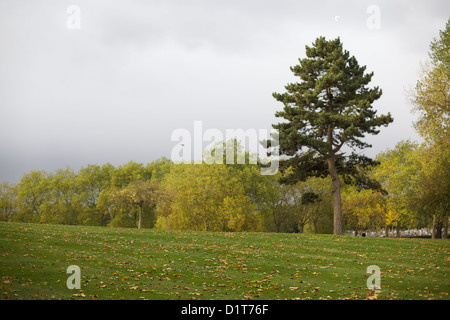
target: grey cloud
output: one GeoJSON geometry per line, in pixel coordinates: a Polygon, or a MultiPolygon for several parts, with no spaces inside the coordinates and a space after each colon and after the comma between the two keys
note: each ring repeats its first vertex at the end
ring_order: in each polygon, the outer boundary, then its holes
{"type": "Polygon", "coordinates": [[[445,1],[330,1],[306,2],[293,0],[271,1],[221,1],[217,0],[199,1],[14,1],[2,0],[0,4],[0,131],[0,180],[16,181],[28,170],[64,168],[67,164],[75,168],[89,164],[109,162],[116,165],[130,161],[149,162],[161,156],[170,156],[170,133],[177,128],[191,129],[194,120],[202,120],[205,128],[268,128],[277,120],[273,114],[282,107],[272,97],[270,93],[283,90],[285,84],[294,80],[289,69],[304,53],[304,47],[321,34],[329,38],[340,36],[346,49],[371,71],[375,72],[374,83],[382,87],[384,95],[377,105],[382,113],[393,111],[395,122],[378,136],[372,138],[374,149],[366,151],[372,155],[394,145],[397,140],[416,136],[410,125],[414,118],[404,97],[403,86],[414,83],[420,60],[426,58],[429,42],[445,24],[450,7],[445,1]],[[366,8],[372,4],[379,5],[381,12],[381,30],[368,30],[366,8]],[[81,30],[67,30],[67,7],[74,4],[81,8],[81,30]]]}

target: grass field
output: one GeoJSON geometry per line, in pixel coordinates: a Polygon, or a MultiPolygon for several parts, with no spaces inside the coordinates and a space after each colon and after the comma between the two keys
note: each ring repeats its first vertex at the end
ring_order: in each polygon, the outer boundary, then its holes
{"type": "Polygon", "coordinates": [[[376,238],[367,238],[343,236],[299,234],[191,232],[52,225],[0,222],[0,299],[168,299],[334,299],[429,299],[448,300],[450,291],[450,244],[449,240],[376,238]],[[381,290],[373,292],[366,287],[368,265],[378,265],[381,271],[381,290]],[[66,272],[69,265],[78,265],[81,270],[81,289],[68,289],[66,283],[69,276],[66,272]]]}

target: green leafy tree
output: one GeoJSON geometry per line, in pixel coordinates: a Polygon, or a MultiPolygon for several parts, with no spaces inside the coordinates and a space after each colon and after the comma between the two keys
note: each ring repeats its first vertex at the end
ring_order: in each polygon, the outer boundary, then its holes
{"type": "Polygon", "coordinates": [[[440,35],[431,42],[429,55],[431,60],[422,66],[420,78],[417,82],[415,89],[410,93],[410,98],[413,105],[413,110],[418,114],[418,118],[414,125],[419,134],[430,144],[446,144],[447,147],[450,142],[450,134],[449,130],[450,118],[450,19],[449,19],[444,30],[440,31],[440,35]]]}
{"type": "Polygon", "coordinates": [[[111,186],[111,176],[115,168],[110,164],[105,164],[101,166],[97,165],[89,165],[80,169],[77,174],[76,179],[80,194],[80,200],[84,207],[78,217],[79,223],[83,225],[91,225],[106,226],[110,220],[110,217],[107,203],[103,201],[102,206],[99,202],[100,196],[108,191],[111,186]]]}
{"type": "MultiPolygon", "coordinates": [[[[333,217],[332,194],[332,188],[329,177],[324,178],[310,177],[306,181],[301,183],[303,185],[304,193],[309,195],[313,201],[306,201],[306,204],[309,209],[313,211],[308,225],[306,225],[305,230],[310,229],[314,233],[332,233],[333,231],[332,225],[333,217]]],[[[302,200],[304,202],[309,199],[304,197],[302,200]]]]}
{"type": "Polygon", "coordinates": [[[87,207],[92,208],[96,208],[99,195],[102,191],[110,186],[111,182],[111,175],[114,169],[114,167],[110,164],[106,164],[101,166],[97,165],[87,165],[86,167],[82,167],[78,172],[76,177],[83,199],[83,204],[87,207]]]}
{"type": "Polygon", "coordinates": [[[314,214],[314,204],[319,200],[317,195],[304,189],[301,183],[294,185],[287,185],[283,187],[284,191],[282,195],[281,209],[288,216],[289,232],[296,232],[303,233],[305,225],[311,220],[314,214]]]}
{"type": "Polygon", "coordinates": [[[373,176],[381,183],[382,187],[387,193],[385,196],[387,221],[388,225],[395,226],[398,234],[401,229],[408,228],[415,228],[419,226],[419,222],[417,214],[417,210],[413,204],[412,201],[420,191],[420,186],[418,182],[418,175],[421,170],[421,166],[416,157],[415,153],[418,147],[417,143],[408,140],[401,141],[392,149],[378,154],[376,158],[381,164],[373,169],[373,176]]]}
{"type": "Polygon", "coordinates": [[[211,149],[205,151],[204,156],[204,162],[208,164],[220,162],[224,164],[228,170],[228,173],[239,181],[239,185],[243,187],[245,194],[250,202],[265,221],[263,224],[270,228],[273,205],[273,196],[277,193],[275,189],[279,188],[278,175],[262,175],[260,164],[257,155],[248,151],[244,150],[242,142],[235,138],[225,142],[221,141],[216,143],[211,149]]]}
{"type": "Polygon", "coordinates": [[[414,90],[410,94],[410,98],[413,105],[413,110],[418,114],[418,118],[414,125],[417,131],[425,140],[418,153],[418,158],[423,166],[419,176],[421,186],[420,197],[416,197],[416,206],[422,210],[425,214],[432,217],[433,225],[432,224],[433,237],[447,237],[450,207],[450,134],[449,130],[450,118],[450,19],[448,19],[444,30],[440,31],[439,36],[432,41],[430,47],[430,61],[422,67],[422,72],[414,90]],[[444,228],[444,233],[442,236],[442,228],[444,228]]]}
{"type": "Polygon", "coordinates": [[[288,185],[287,194],[287,211],[290,212],[291,229],[287,231],[293,231],[301,233],[305,231],[306,226],[311,225],[310,232],[317,233],[319,223],[324,219],[329,206],[323,200],[329,200],[328,195],[331,193],[329,189],[329,180],[315,177],[310,177],[305,181],[301,181],[293,185],[288,185]]]}
{"type": "Polygon", "coordinates": [[[162,184],[163,189],[168,196],[159,205],[157,227],[168,229],[183,229],[201,231],[260,231],[262,227],[262,220],[260,214],[255,210],[255,206],[249,200],[242,182],[238,175],[225,165],[204,163],[202,164],[182,164],[174,165],[162,184]]]}
{"type": "Polygon", "coordinates": [[[156,183],[143,180],[138,180],[132,182],[124,188],[116,191],[111,194],[111,199],[119,206],[125,207],[126,210],[129,207],[137,207],[138,209],[137,226],[140,230],[142,226],[142,221],[144,213],[145,208],[149,208],[153,209],[156,205],[159,195],[158,186],[156,183]]]}
{"type": "Polygon", "coordinates": [[[40,207],[42,212],[39,222],[57,224],[64,224],[73,225],[78,223],[78,214],[82,209],[82,205],[76,178],[76,173],[71,168],[67,167],[65,170],[59,169],[53,174],[49,175],[48,180],[48,191],[40,207]]]}
{"type": "Polygon", "coordinates": [[[151,170],[147,170],[145,166],[141,163],[137,163],[133,161],[131,161],[124,165],[117,167],[112,171],[111,176],[111,185],[115,188],[124,188],[129,184],[135,181],[144,180],[151,180],[151,170]]]}
{"type": "Polygon", "coordinates": [[[161,158],[156,160],[152,162],[147,164],[145,168],[146,175],[151,177],[151,181],[158,182],[158,183],[162,181],[165,175],[169,173],[170,171],[171,166],[173,165],[172,161],[164,157],[161,158]]]}
{"type": "Polygon", "coordinates": [[[281,232],[284,225],[285,225],[289,218],[286,208],[287,200],[285,196],[286,192],[285,189],[289,188],[289,185],[283,185],[279,183],[280,174],[279,173],[275,175],[265,175],[263,182],[259,186],[259,190],[261,197],[257,203],[257,207],[263,218],[265,231],[274,232],[281,232]]]}
{"type": "Polygon", "coordinates": [[[266,224],[267,231],[278,232],[299,232],[299,225],[303,220],[304,217],[307,223],[309,215],[306,211],[305,213],[300,206],[302,195],[297,185],[289,184],[279,184],[276,180],[272,185],[273,187],[266,201],[271,206],[267,206],[267,212],[265,212],[266,224]]]}
{"type": "Polygon", "coordinates": [[[281,170],[291,167],[294,171],[283,181],[294,183],[311,176],[322,177],[331,175],[334,213],[334,234],[342,234],[341,184],[339,175],[353,176],[353,180],[361,184],[358,168],[374,164],[370,158],[353,153],[347,156],[342,148],[346,146],[354,150],[370,147],[363,139],[366,134],[379,134],[378,127],[387,125],[393,121],[391,114],[378,116],[372,105],[383,94],[379,87],[367,88],[374,73],[365,73],[366,66],[359,66],[355,57],[351,56],[343,47],[339,38],[328,41],[323,37],[319,37],[311,47],[306,46],[306,58],[299,60],[299,64],[290,68],[295,76],[300,78],[299,82],[286,85],[287,93],[273,93],[274,98],[284,104],[284,110],[274,114],[287,121],[272,125],[279,133],[280,154],[289,158],[281,162],[281,170]]]}
{"type": "Polygon", "coordinates": [[[446,238],[448,231],[448,223],[450,207],[449,201],[450,197],[450,149],[442,150],[440,145],[435,145],[431,147],[423,145],[415,151],[417,160],[420,164],[421,169],[417,176],[417,181],[418,189],[412,198],[411,204],[420,215],[426,218],[432,231],[432,238],[446,238]]]}
{"type": "Polygon", "coordinates": [[[5,181],[5,182],[0,183],[0,221],[9,221],[15,213],[16,209],[14,205],[14,202],[17,196],[17,187],[15,184],[11,184],[5,181]]]}
{"type": "Polygon", "coordinates": [[[343,193],[343,209],[344,221],[349,229],[353,229],[355,236],[358,235],[358,231],[371,230],[378,230],[384,227],[386,236],[388,235],[387,230],[390,222],[388,213],[386,209],[385,196],[380,192],[372,190],[359,190],[353,186],[346,186],[346,187],[343,193]]]}
{"type": "Polygon", "coordinates": [[[32,171],[24,175],[23,175],[17,186],[17,196],[14,202],[15,207],[17,211],[11,219],[15,221],[32,222],[40,222],[41,216],[43,211],[41,207],[48,197],[50,181],[49,176],[45,171],[32,171]]]}

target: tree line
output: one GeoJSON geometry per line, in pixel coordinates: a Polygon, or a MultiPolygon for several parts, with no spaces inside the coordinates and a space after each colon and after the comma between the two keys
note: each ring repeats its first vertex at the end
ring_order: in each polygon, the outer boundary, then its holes
{"type": "MultiPolygon", "coordinates": [[[[290,232],[333,233],[333,211],[331,178],[312,177],[294,184],[279,183],[284,173],[280,172],[276,175],[261,175],[259,166],[252,164],[175,164],[164,157],[145,165],[131,161],[124,165],[115,167],[110,164],[85,166],[76,172],[69,167],[52,172],[32,171],[24,175],[17,184],[1,183],[0,196],[1,220],[40,223],[97,226],[152,228],[178,230],[216,231],[290,232]]],[[[376,158],[379,164],[365,169],[366,175],[380,182],[382,190],[360,189],[357,185],[347,184],[341,176],[342,186],[343,228],[357,233],[367,230],[384,230],[388,236],[396,236],[400,230],[428,227],[433,229],[436,237],[446,237],[448,226],[449,173],[448,166],[433,168],[434,178],[430,178],[428,147],[408,140],[399,142],[394,148],[378,154],[376,158]]],[[[435,161],[432,166],[440,166],[435,161]]]]}

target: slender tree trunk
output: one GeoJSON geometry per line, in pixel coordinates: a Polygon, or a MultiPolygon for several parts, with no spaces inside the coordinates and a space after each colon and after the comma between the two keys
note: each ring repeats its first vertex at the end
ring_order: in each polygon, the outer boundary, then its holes
{"type": "Polygon", "coordinates": [[[432,230],[432,239],[435,239],[436,237],[436,214],[433,215],[432,230]]]}
{"type": "Polygon", "coordinates": [[[442,238],[442,230],[443,224],[441,219],[439,219],[436,224],[436,238],[438,238],[438,239],[442,238]]]}
{"type": "Polygon", "coordinates": [[[385,225],[385,238],[388,238],[389,230],[388,225],[385,225]]]}
{"type": "Polygon", "coordinates": [[[333,198],[334,220],[334,234],[338,235],[342,235],[342,214],[341,199],[340,182],[338,174],[335,163],[335,158],[333,154],[332,156],[328,161],[329,171],[332,179],[332,183],[333,189],[332,187],[333,198]]]}
{"type": "Polygon", "coordinates": [[[298,224],[299,229],[299,233],[303,234],[304,230],[304,224],[298,224]]]}
{"type": "Polygon", "coordinates": [[[275,230],[278,234],[280,231],[281,227],[281,223],[280,218],[279,220],[277,216],[279,213],[275,211],[277,209],[273,209],[273,219],[275,227],[275,230]]]}
{"type": "Polygon", "coordinates": [[[275,232],[278,233],[280,232],[280,224],[275,222],[274,225],[275,223],[275,232]]]}
{"type": "Polygon", "coordinates": [[[138,207],[140,208],[139,212],[138,225],[138,229],[141,229],[142,223],[142,218],[143,206],[142,204],[138,207]]]}
{"type": "Polygon", "coordinates": [[[448,235],[448,223],[449,217],[444,217],[444,228],[442,237],[443,239],[447,239],[448,235]]]}

